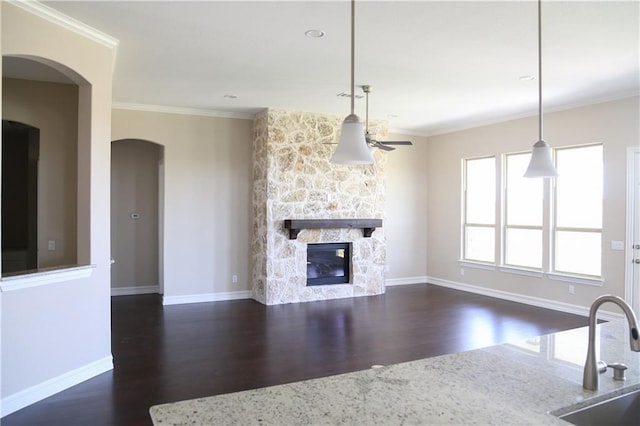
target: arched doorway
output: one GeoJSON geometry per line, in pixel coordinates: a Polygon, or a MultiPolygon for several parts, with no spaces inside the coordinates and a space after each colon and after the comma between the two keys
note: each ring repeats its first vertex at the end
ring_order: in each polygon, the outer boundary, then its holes
{"type": "Polygon", "coordinates": [[[162,221],[163,173],[162,163],[163,155],[163,146],[151,142],[135,139],[126,139],[112,142],[111,169],[111,242],[112,254],[111,285],[112,295],[127,295],[153,293],[162,293],[162,241],[161,237],[162,221]]]}

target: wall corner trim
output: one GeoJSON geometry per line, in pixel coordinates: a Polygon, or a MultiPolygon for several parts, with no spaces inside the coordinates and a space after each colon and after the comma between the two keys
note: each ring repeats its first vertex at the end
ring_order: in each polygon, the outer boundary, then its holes
{"type": "Polygon", "coordinates": [[[3,398],[0,405],[1,409],[0,417],[3,417],[64,390],[69,388],[103,373],[113,369],[113,357],[110,355],[58,376],[36,385],[3,398]]]}
{"type": "Polygon", "coordinates": [[[117,49],[119,44],[119,40],[88,25],[66,15],[56,10],[37,1],[29,0],[9,0],[10,3],[26,11],[42,18],[54,24],[58,25],[111,49],[117,49]]]}

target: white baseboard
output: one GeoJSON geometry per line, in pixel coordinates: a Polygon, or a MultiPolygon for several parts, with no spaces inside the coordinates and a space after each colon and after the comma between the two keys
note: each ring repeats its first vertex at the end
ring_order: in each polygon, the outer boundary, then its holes
{"type": "Polygon", "coordinates": [[[159,293],[159,285],[153,285],[149,286],[143,286],[121,287],[111,287],[111,296],[137,295],[140,294],[150,294],[159,293]]]}
{"type": "Polygon", "coordinates": [[[2,399],[0,407],[1,409],[0,417],[3,417],[64,390],[69,388],[103,373],[113,369],[113,360],[112,356],[108,356],[101,359],[68,372],[31,387],[8,396],[2,399]]]}
{"type": "MultiPolygon", "coordinates": [[[[589,307],[580,306],[566,303],[508,292],[447,280],[432,277],[428,277],[427,282],[431,284],[487,296],[553,310],[588,317],[589,315],[589,307]]],[[[600,311],[597,318],[609,321],[613,321],[623,319],[623,314],[604,312],[600,311]]]]}
{"type": "Polygon", "coordinates": [[[197,303],[219,301],[223,301],[243,299],[248,299],[252,298],[251,290],[245,291],[223,292],[217,293],[199,294],[175,296],[171,296],[163,295],[163,305],[171,305],[180,304],[197,303]]]}
{"type": "Polygon", "coordinates": [[[415,277],[397,278],[385,280],[385,286],[411,285],[414,284],[427,284],[427,276],[417,276],[415,277]]]}

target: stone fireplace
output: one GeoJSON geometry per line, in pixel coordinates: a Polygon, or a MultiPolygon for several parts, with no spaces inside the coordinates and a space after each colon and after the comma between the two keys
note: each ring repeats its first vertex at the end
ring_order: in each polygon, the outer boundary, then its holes
{"type": "MultiPolygon", "coordinates": [[[[329,160],[337,143],[342,117],[269,109],[257,115],[254,125],[253,190],[252,276],[252,294],[254,299],[267,305],[372,295],[384,293],[384,271],[386,260],[386,249],[384,227],[376,227],[373,232],[354,227],[319,228],[303,229],[293,235],[285,227],[285,221],[305,219],[384,219],[385,204],[384,177],[385,153],[374,152],[375,164],[362,166],[333,165],[329,160]],[[317,285],[307,286],[307,244],[340,243],[349,244],[351,260],[349,281],[343,284],[317,285]]],[[[381,122],[370,123],[370,132],[378,137],[386,137],[386,124],[381,122]]]]}

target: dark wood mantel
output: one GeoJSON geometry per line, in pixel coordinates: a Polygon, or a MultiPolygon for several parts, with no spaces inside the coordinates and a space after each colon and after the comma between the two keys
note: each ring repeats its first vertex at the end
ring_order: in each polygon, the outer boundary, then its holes
{"type": "Polygon", "coordinates": [[[326,229],[349,228],[362,228],[364,237],[370,237],[373,231],[378,227],[382,227],[382,219],[323,219],[301,220],[290,220],[284,220],[284,228],[289,230],[289,239],[296,239],[300,231],[304,229],[326,229]]]}

